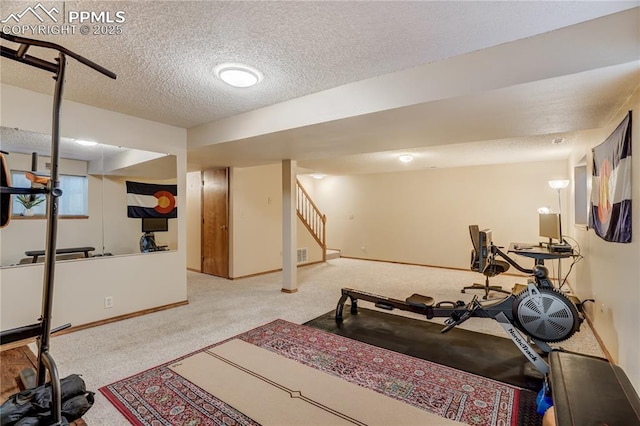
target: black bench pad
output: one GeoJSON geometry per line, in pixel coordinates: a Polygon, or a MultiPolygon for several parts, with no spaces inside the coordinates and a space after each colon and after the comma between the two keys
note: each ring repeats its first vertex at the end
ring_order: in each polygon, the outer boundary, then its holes
{"type": "Polygon", "coordinates": [[[412,306],[420,308],[425,308],[433,305],[435,300],[431,297],[415,293],[407,298],[406,299],[406,303],[412,306]]]}
{"type": "Polygon", "coordinates": [[[627,377],[621,368],[610,363],[606,359],[568,352],[554,351],[549,356],[550,371],[549,379],[554,405],[557,425],[566,426],[572,425],[587,426],[591,425],[626,426],[640,426],[640,398],[627,377]]]}

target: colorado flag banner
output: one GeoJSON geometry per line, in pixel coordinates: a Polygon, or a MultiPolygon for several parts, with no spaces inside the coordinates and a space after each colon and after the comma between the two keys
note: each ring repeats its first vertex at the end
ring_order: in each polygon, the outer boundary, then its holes
{"type": "Polygon", "coordinates": [[[127,201],[127,216],[130,218],[149,218],[153,217],[172,218],[177,218],[177,208],[176,203],[177,185],[163,185],[126,181],[127,201]]]}
{"type": "Polygon", "coordinates": [[[631,140],[631,111],[614,131],[604,142],[593,149],[593,174],[592,181],[590,225],[600,237],[607,241],[625,243],[631,242],[632,232],[631,173],[631,153],[632,149],[631,140]]]}

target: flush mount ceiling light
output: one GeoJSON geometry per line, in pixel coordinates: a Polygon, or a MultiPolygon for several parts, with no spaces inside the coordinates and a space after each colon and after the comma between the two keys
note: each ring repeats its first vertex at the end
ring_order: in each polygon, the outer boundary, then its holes
{"type": "Polygon", "coordinates": [[[90,141],[84,140],[76,139],[73,141],[78,144],[84,146],[94,146],[98,144],[98,143],[94,141],[90,141]]]}
{"type": "Polygon", "coordinates": [[[315,173],[311,175],[314,179],[322,179],[327,175],[325,175],[321,173],[315,173]]]}
{"type": "Polygon", "coordinates": [[[222,80],[228,84],[235,87],[244,88],[253,86],[259,83],[262,79],[262,73],[251,67],[241,64],[233,63],[235,64],[228,63],[217,66],[215,70],[217,76],[222,80]]]}
{"type": "Polygon", "coordinates": [[[413,161],[414,158],[413,155],[409,154],[403,154],[398,157],[399,161],[403,162],[404,163],[408,163],[412,161],[413,161]]]}

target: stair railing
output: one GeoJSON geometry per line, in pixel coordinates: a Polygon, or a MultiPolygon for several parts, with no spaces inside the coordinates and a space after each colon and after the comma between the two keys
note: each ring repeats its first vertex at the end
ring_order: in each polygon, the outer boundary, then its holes
{"type": "Polygon", "coordinates": [[[296,185],[296,191],[297,195],[296,200],[296,205],[297,215],[319,245],[322,249],[322,262],[326,261],[326,215],[322,214],[298,179],[296,185]]]}

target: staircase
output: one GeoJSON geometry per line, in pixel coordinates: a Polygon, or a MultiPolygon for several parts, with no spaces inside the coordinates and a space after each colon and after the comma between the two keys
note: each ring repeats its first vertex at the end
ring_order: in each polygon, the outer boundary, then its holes
{"type": "Polygon", "coordinates": [[[328,249],[326,251],[326,260],[336,259],[341,257],[341,253],[340,250],[328,249]]]}
{"type": "Polygon", "coordinates": [[[296,205],[297,215],[319,245],[322,249],[322,260],[323,262],[327,260],[326,236],[326,215],[322,214],[299,181],[297,179],[296,184],[296,205]]]}

